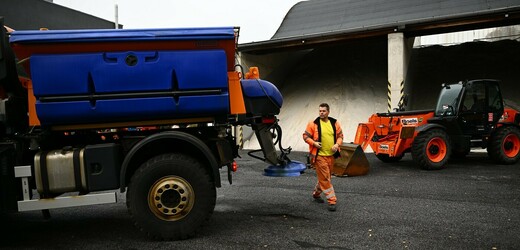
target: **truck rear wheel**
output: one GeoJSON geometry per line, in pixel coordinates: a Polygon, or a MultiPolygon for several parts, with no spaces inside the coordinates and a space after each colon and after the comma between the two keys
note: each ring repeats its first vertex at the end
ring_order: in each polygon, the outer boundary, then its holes
{"type": "Polygon", "coordinates": [[[487,148],[488,154],[495,162],[502,164],[513,164],[517,162],[520,158],[520,129],[516,127],[510,126],[499,128],[496,132],[492,137],[487,148]]]}
{"type": "Polygon", "coordinates": [[[433,129],[421,133],[415,138],[412,147],[412,158],[423,168],[429,170],[436,170],[444,168],[449,158],[451,151],[451,147],[446,132],[440,129],[433,129]]]}
{"type": "Polygon", "coordinates": [[[215,185],[201,164],[193,158],[186,155],[172,153],[154,157],[143,164],[132,177],[127,194],[127,206],[136,226],[154,239],[167,240],[176,240],[185,239],[194,235],[196,230],[210,217],[214,210],[216,199],[215,185]]]}

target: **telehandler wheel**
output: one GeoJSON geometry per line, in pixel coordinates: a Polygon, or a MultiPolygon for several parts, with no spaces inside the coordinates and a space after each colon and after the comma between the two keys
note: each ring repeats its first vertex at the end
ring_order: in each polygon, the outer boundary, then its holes
{"type": "Polygon", "coordinates": [[[450,156],[451,151],[451,147],[448,136],[444,130],[440,129],[432,129],[421,133],[415,138],[412,147],[412,158],[423,168],[429,170],[438,170],[444,168],[450,156]]]}
{"type": "Polygon", "coordinates": [[[131,179],[127,194],[127,207],[137,227],[153,239],[166,240],[176,240],[185,239],[194,235],[196,231],[212,214],[215,206],[216,198],[216,192],[214,183],[199,161],[184,154],[171,153],[157,156],[144,163],[136,172],[131,179]]]}
{"type": "Polygon", "coordinates": [[[376,154],[376,157],[383,162],[387,163],[391,163],[400,161],[403,157],[403,155],[399,156],[391,157],[389,155],[385,154],[376,154]]]}
{"type": "Polygon", "coordinates": [[[488,155],[496,162],[500,164],[513,164],[517,162],[520,158],[520,128],[511,126],[506,126],[498,129],[489,142],[489,145],[487,149],[488,155]]]}

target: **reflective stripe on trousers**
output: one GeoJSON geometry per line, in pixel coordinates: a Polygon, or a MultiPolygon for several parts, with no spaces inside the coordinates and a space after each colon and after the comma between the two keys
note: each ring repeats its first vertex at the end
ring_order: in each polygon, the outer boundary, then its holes
{"type": "Polygon", "coordinates": [[[323,192],[329,204],[336,204],[336,196],[331,181],[331,175],[334,162],[334,156],[317,156],[314,165],[316,169],[318,180],[315,188],[313,194],[314,197],[318,197],[323,192]]]}

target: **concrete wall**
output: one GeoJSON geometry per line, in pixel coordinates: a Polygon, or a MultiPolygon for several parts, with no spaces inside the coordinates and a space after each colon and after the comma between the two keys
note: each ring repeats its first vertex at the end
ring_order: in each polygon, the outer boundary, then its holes
{"type": "Polygon", "coordinates": [[[280,87],[285,83],[287,78],[290,77],[289,71],[312,50],[300,50],[296,51],[287,51],[262,55],[247,54],[239,53],[238,62],[243,68],[246,73],[249,68],[254,66],[259,68],[261,78],[269,80],[278,87],[280,87]]]}
{"type": "Polygon", "coordinates": [[[520,25],[512,25],[510,26],[506,26],[482,29],[455,32],[417,37],[414,45],[417,47],[421,46],[442,45],[451,45],[477,41],[485,41],[490,42],[502,40],[507,39],[518,39],[520,36],[520,25]]]}
{"type": "Polygon", "coordinates": [[[434,107],[441,88],[440,85],[444,83],[456,82],[461,80],[482,79],[498,79],[502,81],[500,85],[505,102],[511,106],[520,107],[520,69],[520,42],[512,40],[505,40],[494,42],[478,42],[468,43],[452,46],[436,46],[414,49],[412,53],[406,84],[411,87],[410,100],[410,109],[426,109],[434,107]]]}
{"type": "MultiPolygon", "coordinates": [[[[307,146],[302,139],[302,134],[308,121],[317,117],[319,103],[328,102],[331,106],[331,116],[336,118],[342,123],[346,142],[353,141],[358,122],[366,122],[371,113],[385,112],[387,108],[387,42],[385,37],[380,39],[363,40],[326,47],[321,47],[298,55],[298,59],[294,61],[287,58],[290,54],[281,53],[264,56],[241,56],[244,64],[259,65],[262,78],[273,82],[279,87],[284,97],[284,103],[279,117],[283,132],[282,146],[286,147],[290,146],[297,151],[307,151],[307,146]]],[[[420,109],[434,109],[442,82],[454,82],[467,79],[490,78],[502,80],[501,88],[507,105],[520,107],[520,42],[509,40],[507,41],[470,43],[445,47],[437,46],[412,49],[405,90],[410,95],[407,110],[420,109]]],[[[256,149],[259,145],[253,137],[244,144],[244,148],[256,149]]]]}

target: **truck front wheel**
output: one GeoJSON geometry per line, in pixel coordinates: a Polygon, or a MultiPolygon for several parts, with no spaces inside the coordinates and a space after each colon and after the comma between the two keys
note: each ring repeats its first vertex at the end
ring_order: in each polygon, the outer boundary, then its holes
{"type": "Polygon", "coordinates": [[[510,126],[499,128],[496,132],[492,137],[487,148],[488,154],[495,162],[502,164],[513,164],[517,162],[520,158],[520,130],[516,127],[510,126]]]}
{"type": "Polygon", "coordinates": [[[451,151],[450,144],[446,132],[440,129],[433,129],[421,133],[415,138],[412,147],[412,158],[423,168],[429,170],[435,170],[442,169],[448,161],[451,151]]]}
{"type": "Polygon", "coordinates": [[[143,164],[132,177],[127,194],[127,206],[136,226],[152,238],[162,240],[176,240],[185,239],[194,235],[196,230],[210,217],[214,210],[216,198],[216,192],[214,184],[200,162],[186,155],[172,153],[154,157],[143,164]]]}

